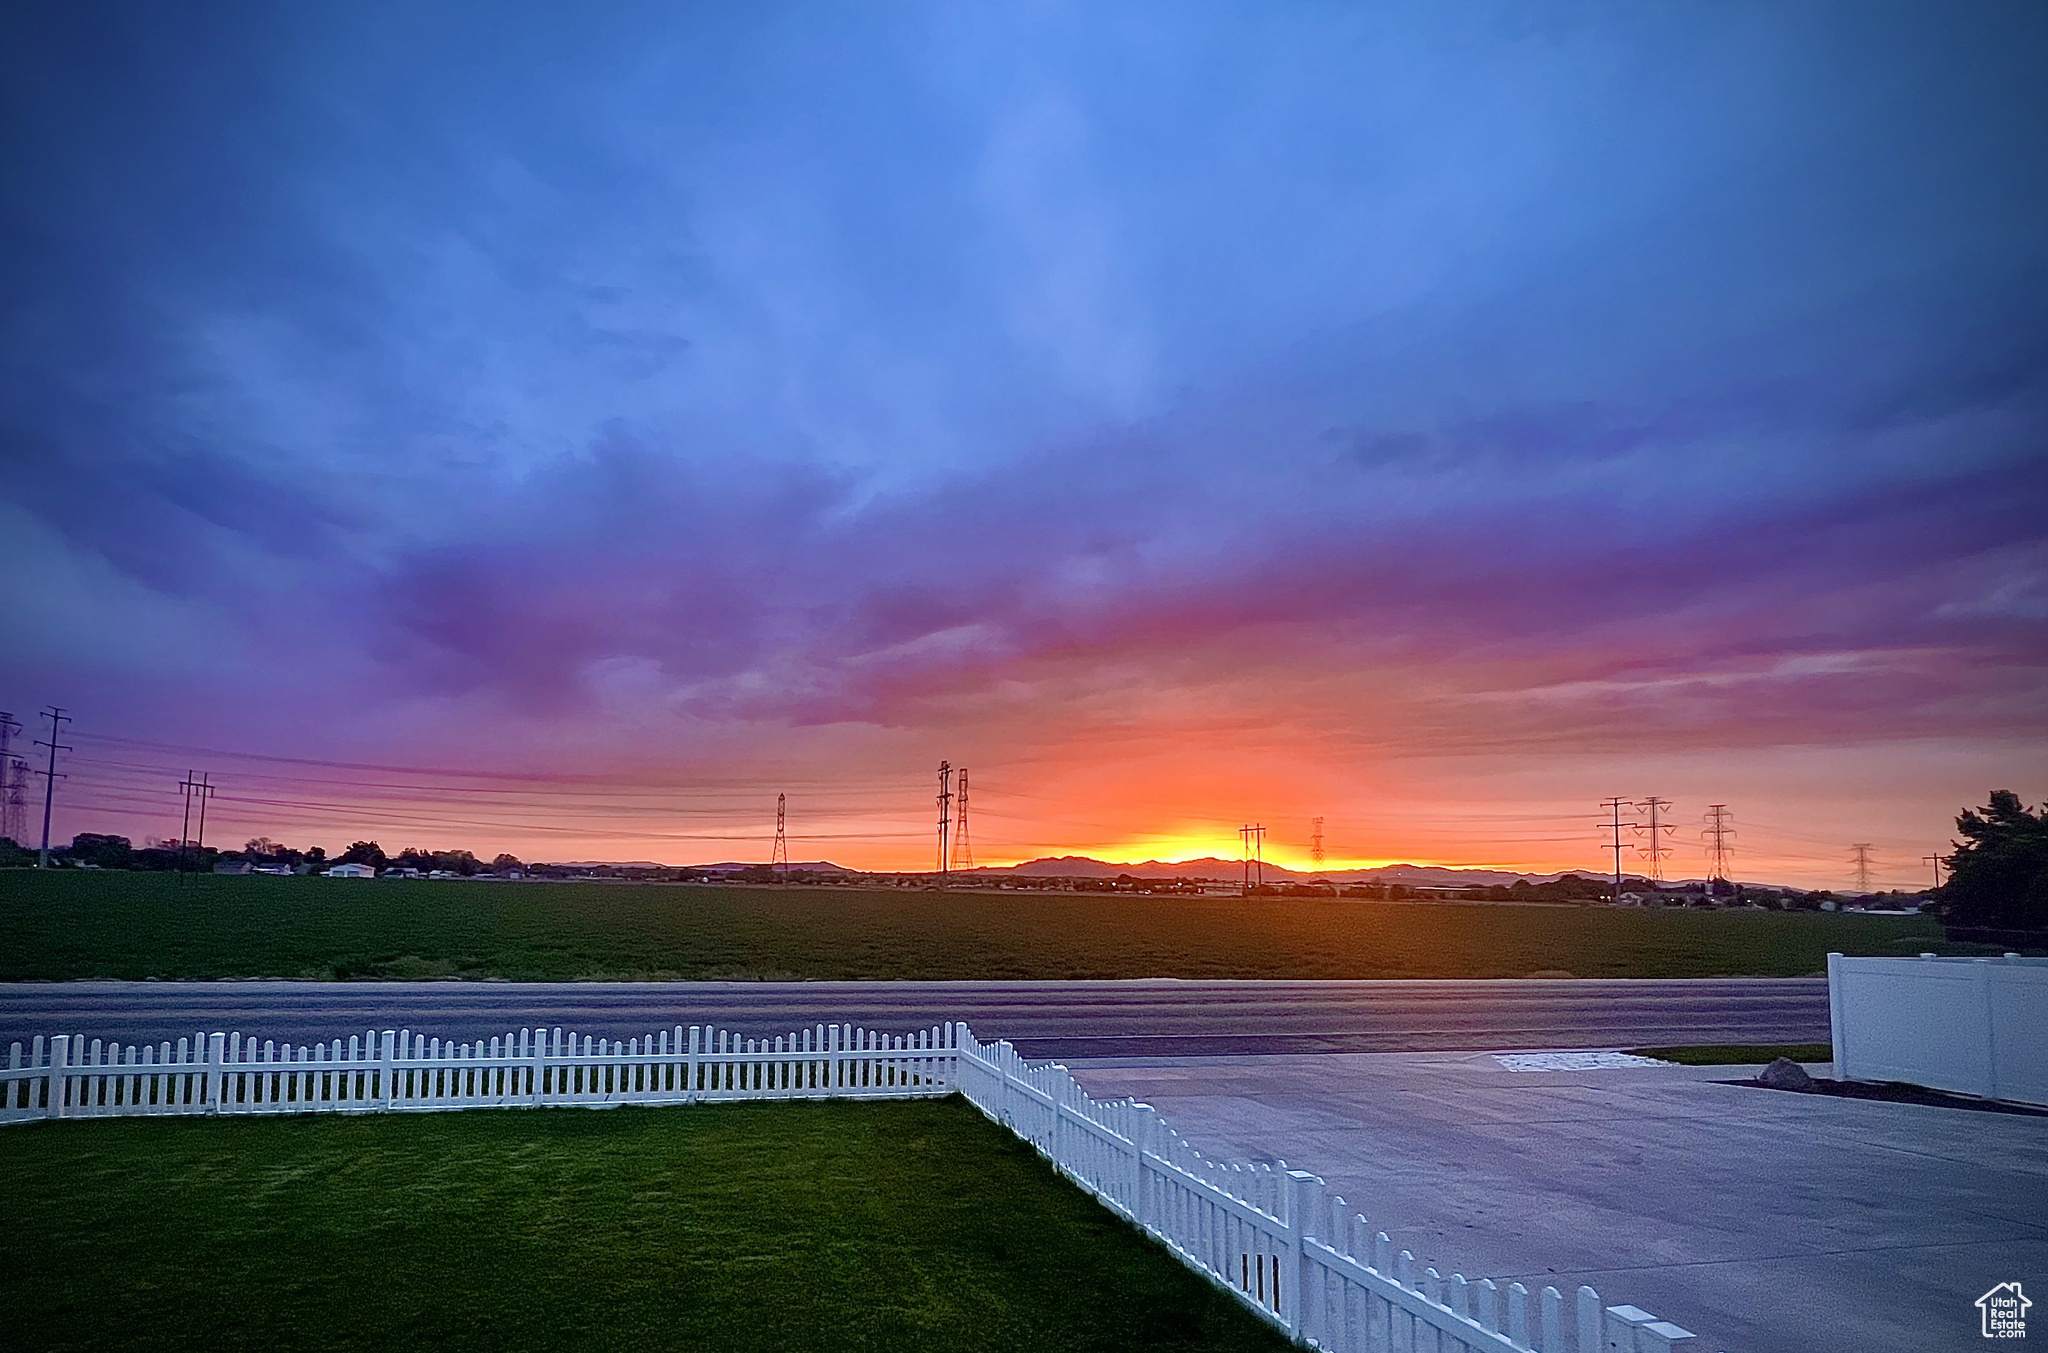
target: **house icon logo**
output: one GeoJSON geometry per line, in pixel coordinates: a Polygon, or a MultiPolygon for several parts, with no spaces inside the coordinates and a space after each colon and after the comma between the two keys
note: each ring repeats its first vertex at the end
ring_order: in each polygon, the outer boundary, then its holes
{"type": "Polygon", "coordinates": [[[2024,1295],[2019,1281],[1999,1283],[1974,1302],[1981,1314],[1983,1338],[2026,1338],[2025,1314],[2033,1303],[2024,1295]]]}

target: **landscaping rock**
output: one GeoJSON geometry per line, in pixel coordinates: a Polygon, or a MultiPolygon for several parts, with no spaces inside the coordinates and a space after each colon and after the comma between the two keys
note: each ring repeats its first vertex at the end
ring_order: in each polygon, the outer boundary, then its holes
{"type": "Polygon", "coordinates": [[[1775,1088],[1789,1090],[1810,1090],[1815,1088],[1816,1083],[1799,1064],[1781,1055],[1771,1063],[1758,1078],[1762,1084],[1775,1088]]]}

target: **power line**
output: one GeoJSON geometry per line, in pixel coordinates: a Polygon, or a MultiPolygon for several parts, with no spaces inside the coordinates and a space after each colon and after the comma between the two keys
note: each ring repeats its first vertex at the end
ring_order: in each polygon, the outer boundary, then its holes
{"type": "Polygon", "coordinates": [[[786,794],[778,793],[776,807],[774,840],[771,849],[770,867],[786,874],[788,866],[788,858],[786,832],[786,794]]]}
{"type": "Polygon", "coordinates": [[[1635,807],[1634,800],[1617,797],[1603,800],[1601,806],[1611,809],[1611,822],[1600,824],[1612,832],[1611,849],[1614,857],[1612,898],[1617,905],[1620,901],[1622,872],[1620,860],[1624,847],[1621,834],[1624,829],[1635,830],[1641,825],[1632,821],[1624,823],[1619,816],[1620,807],[1624,806],[1635,807]]]}
{"type": "Polygon", "coordinates": [[[1851,863],[1855,878],[1855,885],[1858,892],[1865,893],[1869,892],[1869,882],[1871,867],[1870,853],[1872,849],[1871,843],[1855,843],[1850,848],[1852,855],[1851,863]]]}
{"type": "Polygon", "coordinates": [[[1316,872],[1322,872],[1325,858],[1324,844],[1323,817],[1317,816],[1312,819],[1311,852],[1312,869],[1316,872]]]}
{"type": "Polygon", "coordinates": [[[57,741],[63,724],[72,720],[61,708],[52,706],[43,711],[43,716],[51,721],[51,738],[47,741],[37,740],[35,745],[49,748],[48,768],[40,773],[46,777],[45,807],[39,856],[39,868],[49,867],[50,832],[55,780],[68,777],[59,775],[54,769],[58,752],[74,749],[57,741]]]}

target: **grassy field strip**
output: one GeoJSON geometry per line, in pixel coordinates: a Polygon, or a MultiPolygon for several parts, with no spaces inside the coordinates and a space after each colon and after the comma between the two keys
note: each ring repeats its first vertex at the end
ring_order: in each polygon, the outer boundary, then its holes
{"type": "Polygon", "coordinates": [[[1946,944],[1932,918],[1783,913],[1384,903],[1332,900],[743,887],[227,877],[105,872],[0,870],[0,980],[291,978],[719,979],[834,980],[1106,979],[1169,976],[1197,979],[1431,978],[1793,976],[1822,974],[1827,952],[1902,956],[1923,951],[1977,953],[1985,947],[1946,944]]]}
{"type": "Polygon", "coordinates": [[[1249,1353],[1288,1346],[1254,1316],[1056,1175],[1025,1145],[959,1100],[709,1106],[685,1112],[644,1109],[26,1124],[2,1132],[9,1223],[0,1229],[0,1294],[8,1346],[24,1350],[181,1349],[703,1349],[735,1353],[1170,1350],[1249,1353]]]}

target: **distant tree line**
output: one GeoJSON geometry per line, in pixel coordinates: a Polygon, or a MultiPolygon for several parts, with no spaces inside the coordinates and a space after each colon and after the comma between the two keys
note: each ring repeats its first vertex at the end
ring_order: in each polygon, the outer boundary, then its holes
{"type": "MultiPolygon", "coordinates": [[[[290,848],[265,837],[250,839],[239,851],[153,840],[137,848],[128,837],[81,832],[66,846],[51,848],[52,865],[62,868],[211,872],[222,862],[239,862],[306,873],[319,872],[337,863],[362,863],[382,871],[393,868],[464,875],[525,869],[517,857],[502,853],[486,866],[471,851],[408,848],[391,857],[374,841],[356,841],[332,860],[323,847],[290,848]]],[[[38,853],[0,837],[0,867],[34,866],[38,853]]]]}

